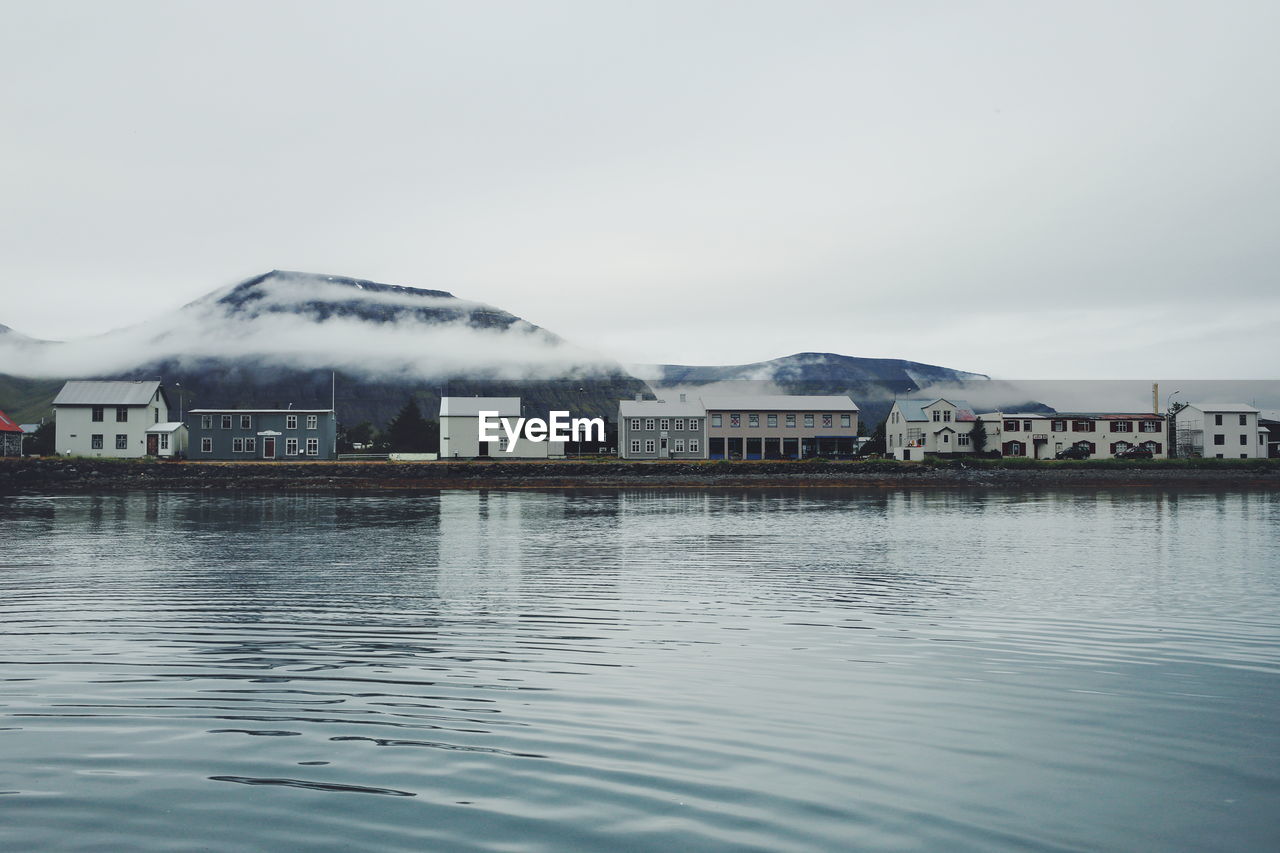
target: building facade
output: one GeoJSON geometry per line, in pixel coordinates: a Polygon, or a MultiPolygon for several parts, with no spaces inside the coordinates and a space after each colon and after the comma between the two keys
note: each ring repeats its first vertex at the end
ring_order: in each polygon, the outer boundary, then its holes
{"type": "Polygon", "coordinates": [[[961,454],[974,452],[971,433],[977,421],[975,410],[966,400],[926,399],[896,399],[886,419],[885,426],[886,453],[902,460],[919,460],[926,454],[961,454]]]}
{"type": "Polygon", "coordinates": [[[531,441],[519,435],[512,446],[507,429],[515,430],[517,420],[522,417],[522,406],[520,397],[442,397],[440,401],[439,419],[440,429],[440,459],[498,458],[503,459],[552,459],[565,457],[565,442],[531,441]],[[497,433],[498,439],[486,442],[479,441],[479,415],[481,411],[498,413],[494,420],[506,424],[507,428],[490,429],[490,434],[497,433]]]}
{"type": "Polygon", "coordinates": [[[644,401],[636,400],[619,402],[618,441],[619,456],[624,459],[706,459],[707,455],[705,409],[700,400],[689,401],[685,393],[673,401],[660,400],[644,401]]]}
{"type": "Polygon", "coordinates": [[[275,460],[294,461],[336,459],[336,418],[333,409],[247,409],[235,408],[213,409],[191,409],[187,414],[186,424],[189,441],[187,454],[190,459],[233,461],[275,460]]]}
{"type": "Polygon", "coordinates": [[[707,457],[711,459],[800,459],[818,456],[840,457],[852,455],[856,452],[859,408],[848,396],[792,395],[763,395],[755,396],[704,397],[700,400],[706,412],[707,457]]]}
{"type": "Polygon", "coordinates": [[[183,458],[187,455],[189,430],[184,422],[162,422],[149,427],[146,432],[147,455],[163,458],[183,458]]]}
{"type": "Polygon", "coordinates": [[[1232,458],[1265,458],[1268,454],[1268,433],[1259,423],[1259,409],[1242,403],[1191,403],[1175,412],[1173,429],[1177,457],[1232,458]]]}
{"type": "Polygon", "coordinates": [[[23,453],[23,441],[24,431],[21,426],[8,417],[4,412],[0,410],[0,457],[21,457],[23,453]]]}
{"type": "Polygon", "coordinates": [[[147,455],[147,428],[169,420],[169,405],[165,390],[158,381],[94,381],[72,380],[65,384],[53,402],[55,417],[55,447],[58,454],[98,457],[137,458],[147,455]]]}
{"type": "Polygon", "coordinates": [[[1083,458],[1113,458],[1136,448],[1150,451],[1153,458],[1168,458],[1165,416],[1153,413],[1013,413],[995,412],[980,415],[987,435],[986,449],[998,451],[1004,457],[1025,457],[1035,459],[1053,459],[1063,451],[1077,446],[1083,458]]]}

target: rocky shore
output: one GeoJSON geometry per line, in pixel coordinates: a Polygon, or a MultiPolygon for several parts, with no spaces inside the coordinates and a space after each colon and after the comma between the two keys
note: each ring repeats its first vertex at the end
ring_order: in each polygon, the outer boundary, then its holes
{"type": "Polygon", "coordinates": [[[129,490],[239,490],[484,489],[635,487],[646,488],[793,487],[981,487],[1002,488],[1063,487],[1280,488],[1280,460],[1156,460],[1119,464],[1114,461],[1035,463],[1024,460],[970,460],[933,463],[794,461],[701,462],[537,461],[443,462],[250,462],[146,461],[61,458],[0,460],[0,493],[65,492],[129,490]]]}

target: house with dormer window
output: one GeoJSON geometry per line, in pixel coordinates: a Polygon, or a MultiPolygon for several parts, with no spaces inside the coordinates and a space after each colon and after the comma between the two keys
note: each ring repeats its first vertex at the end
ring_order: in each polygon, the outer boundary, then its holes
{"type": "Polygon", "coordinates": [[[973,448],[970,435],[977,418],[974,408],[965,400],[931,399],[913,399],[895,400],[885,423],[886,452],[896,458],[906,460],[919,460],[927,453],[932,455],[973,453],[973,448]]]}

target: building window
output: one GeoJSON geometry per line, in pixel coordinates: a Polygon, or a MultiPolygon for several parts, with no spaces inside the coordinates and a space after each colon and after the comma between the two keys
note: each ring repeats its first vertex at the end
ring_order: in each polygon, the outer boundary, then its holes
{"type": "Polygon", "coordinates": [[[1215,414],[1215,425],[1223,425],[1223,415],[1219,414],[1215,414]]]}
{"type": "Polygon", "coordinates": [[[655,419],[651,418],[647,418],[645,421],[645,430],[652,431],[655,427],[655,419]]]}
{"type": "Polygon", "coordinates": [[[1247,414],[1239,414],[1239,426],[1247,426],[1247,414]]]}
{"type": "Polygon", "coordinates": [[[1019,423],[1017,420],[1005,420],[1003,423],[1003,427],[1005,431],[1018,431],[1019,423]]]}
{"type": "Polygon", "coordinates": [[[796,427],[796,416],[793,412],[785,415],[785,426],[792,429],[796,427]]]}
{"type": "Polygon", "coordinates": [[[212,453],[212,439],[209,437],[203,437],[201,440],[201,451],[205,453],[212,453]]]}
{"type": "Polygon", "coordinates": [[[225,430],[226,429],[232,429],[232,416],[229,414],[225,414],[221,416],[221,428],[225,430]]]}
{"type": "Polygon", "coordinates": [[[957,437],[957,445],[964,447],[970,446],[970,436],[967,434],[959,434],[957,437]]]}
{"type": "Polygon", "coordinates": [[[655,453],[655,441],[652,439],[647,439],[645,442],[645,452],[649,454],[655,453]]]}
{"type": "Polygon", "coordinates": [[[1053,420],[1051,423],[1051,431],[1056,432],[1066,432],[1066,420],[1053,420]]]}
{"type": "Polygon", "coordinates": [[[128,422],[128,407],[116,407],[116,422],[128,422]]]}
{"type": "Polygon", "coordinates": [[[843,428],[851,428],[851,415],[847,414],[842,414],[840,417],[840,426],[843,428]]]}
{"type": "Polygon", "coordinates": [[[748,426],[751,428],[759,428],[760,424],[759,418],[759,414],[755,413],[750,413],[748,416],[748,426]]]}
{"type": "Polygon", "coordinates": [[[778,425],[778,418],[776,414],[768,414],[766,418],[766,423],[768,428],[776,428],[778,425]]]}
{"type": "Polygon", "coordinates": [[[159,410],[157,406],[153,410],[153,423],[159,423],[159,410]]]}
{"type": "Polygon", "coordinates": [[[710,416],[711,420],[711,427],[722,427],[722,414],[713,414],[710,416]]]}
{"type": "Polygon", "coordinates": [[[1225,444],[1225,434],[1214,434],[1213,439],[1213,445],[1220,446],[1225,444]]]}
{"type": "Polygon", "coordinates": [[[252,429],[252,415],[240,415],[240,429],[252,429]]]}
{"type": "Polygon", "coordinates": [[[286,420],[286,429],[297,429],[298,425],[298,419],[297,415],[286,415],[285,422],[286,420]]]}
{"type": "Polygon", "coordinates": [[[103,434],[93,434],[91,437],[91,449],[96,449],[98,450],[103,449],[104,443],[104,438],[103,434]]]}
{"type": "Polygon", "coordinates": [[[1023,420],[1023,431],[1031,432],[1033,426],[1032,421],[1028,420],[1023,420]]]}
{"type": "Polygon", "coordinates": [[[314,430],[318,428],[318,415],[307,415],[306,428],[309,430],[314,430]]]}
{"type": "Polygon", "coordinates": [[[1139,429],[1141,432],[1154,433],[1159,432],[1161,428],[1161,421],[1142,421],[1139,425],[1139,429]]]}
{"type": "Polygon", "coordinates": [[[950,434],[948,433],[944,433],[942,437],[943,441],[943,443],[950,443],[950,434]]]}
{"type": "Polygon", "coordinates": [[[92,408],[91,420],[94,422],[104,422],[104,407],[100,406],[96,406],[92,408]]]}
{"type": "Polygon", "coordinates": [[[245,451],[249,453],[256,453],[256,437],[248,437],[244,439],[245,443],[245,451]]]}
{"type": "Polygon", "coordinates": [[[1248,436],[1242,433],[1239,437],[1240,441],[1240,445],[1244,446],[1248,446],[1248,436]]]}
{"type": "Polygon", "coordinates": [[[833,425],[833,415],[828,413],[822,415],[822,424],[824,428],[831,428],[833,425]]]}
{"type": "Polygon", "coordinates": [[[638,431],[642,428],[641,423],[642,425],[641,419],[635,418],[630,420],[630,429],[633,431],[638,431]]]}
{"type": "Polygon", "coordinates": [[[675,438],[673,444],[673,451],[683,453],[685,449],[685,440],[680,438],[675,438]]]}
{"type": "Polygon", "coordinates": [[[732,428],[740,428],[741,424],[741,415],[738,413],[731,413],[729,417],[730,417],[730,422],[729,426],[732,428]]]}
{"type": "Polygon", "coordinates": [[[1247,459],[1249,454],[1245,453],[1240,453],[1239,458],[1243,459],[1247,459]]]}
{"type": "Polygon", "coordinates": [[[297,456],[299,444],[297,438],[287,438],[285,441],[285,456],[297,456]]]}
{"type": "Polygon", "coordinates": [[[675,431],[683,431],[685,427],[684,424],[685,423],[683,419],[675,419],[674,422],[674,427],[673,427],[675,431]]]}
{"type": "Polygon", "coordinates": [[[942,420],[941,415],[942,414],[940,410],[934,410],[932,413],[932,420],[935,422],[939,422],[942,420]]]}
{"type": "Polygon", "coordinates": [[[117,450],[126,450],[128,447],[128,438],[127,434],[116,434],[115,446],[117,450]]]}
{"type": "Polygon", "coordinates": [[[697,431],[701,429],[701,418],[691,418],[688,422],[688,429],[691,431],[697,431]]]}
{"type": "Polygon", "coordinates": [[[212,429],[212,415],[206,415],[201,415],[201,429],[212,429]]]}
{"type": "Polygon", "coordinates": [[[663,418],[665,419],[660,419],[659,426],[660,431],[670,431],[670,419],[663,418]]]}
{"type": "Polygon", "coordinates": [[[1072,431],[1077,432],[1085,431],[1086,432],[1090,432],[1094,431],[1094,425],[1092,421],[1084,420],[1078,420],[1072,422],[1072,431]]]}
{"type": "Polygon", "coordinates": [[[1113,425],[1113,431],[1118,432],[1133,432],[1133,424],[1129,421],[1116,421],[1113,425]]]}
{"type": "Polygon", "coordinates": [[[170,437],[168,433],[161,433],[159,437],[159,448],[163,450],[169,449],[170,445],[169,441],[170,437]]]}
{"type": "Polygon", "coordinates": [[[803,418],[804,428],[813,428],[815,420],[813,414],[805,414],[803,418]]]}
{"type": "Polygon", "coordinates": [[[943,413],[943,422],[951,422],[952,418],[952,410],[945,410],[943,413]]]}
{"type": "Polygon", "coordinates": [[[243,438],[237,437],[232,439],[232,453],[240,453],[244,451],[244,442],[243,438]]]}
{"type": "Polygon", "coordinates": [[[641,444],[640,440],[632,440],[630,446],[630,452],[633,454],[637,454],[641,452],[641,444]]]}
{"type": "MultiPolygon", "coordinates": [[[[308,438],[306,444],[306,455],[311,456],[318,456],[318,438],[308,438]]],[[[500,449],[506,450],[501,447],[501,443],[500,441],[500,449]]]]}
{"type": "Polygon", "coordinates": [[[696,439],[690,439],[688,443],[688,452],[693,453],[700,453],[700,442],[696,439]]]}

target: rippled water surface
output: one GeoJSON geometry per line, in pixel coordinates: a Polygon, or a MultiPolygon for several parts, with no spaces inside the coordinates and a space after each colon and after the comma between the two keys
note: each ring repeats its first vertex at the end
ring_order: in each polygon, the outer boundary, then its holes
{"type": "Polygon", "coordinates": [[[1271,493],[1169,494],[1147,490],[1067,493],[861,492],[467,492],[331,495],[139,494],[0,498],[0,850],[493,850],[1280,850],[1280,496],[1271,493]]]}

